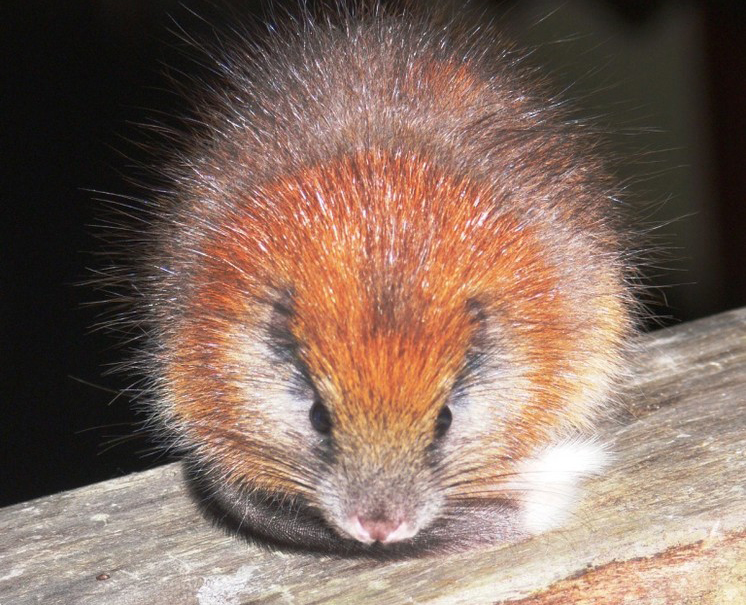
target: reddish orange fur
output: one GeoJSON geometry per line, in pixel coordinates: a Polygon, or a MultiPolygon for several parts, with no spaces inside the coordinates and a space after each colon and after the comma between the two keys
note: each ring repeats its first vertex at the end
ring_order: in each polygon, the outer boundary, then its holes
{"type": "MultiPolygon", "coordinates": [[[[194,301],[194,323],[181,333],[177,348],[185,357],[173,359],[171,381],[186,393],[172,412],[190,424],[218,411],[227,426],[240,422],[241,396],[228,390],[210,411],[193,395],[202,368],[229,366],[227,344],[204,351],[201,344],[234,331],[238,318],[248,326],[257,313],[246,300],[264,292],[268,285],[294,284],[297,314],[305,320],[291,327],[306,347],[306,358],[313,375],[323,386],[322,394],[344,424],[371,439],[370,412],[393,406],[395,424],[387,429],[402,440],[415,438],[427,423],[432,423],[459,371],[475,328],[466,311],[467,300],[482,299],[489,310],[516,324],[514,338],[519,347],[518,356],[531,359],[532,370],[528,378],[543,395],[523,407],[521,423],[494,457],[520,458],[548,439],[559,425],[584,427],[593,411],[578,394],[583,385],[577,384],[571,367],[589,353],[614,355],[627,321],[622,287],[614,274],[595,273],[586,286],[598,292],[574,292],[563,283],[561,272],[546,256],[546,244],[536,227],[521,227],[520,219],[508,210],[477,227],[474,206],[480,196],[490,198],[490,187],[465,178],[452,179],[422,157],[395,157],[377,150],[279,178],[259,193],[272,201],[277,211],[258,220],[236,211],[235,237],[214,241],[205,249],[206,260],[195,280],[199,286],[194,301]],[[370,286],[391,276],[411,285],[401,296],[389,330],[380,328],[380,308],[371,297],[370,286]],[[413,253],[433,240],[426,266],[413,253]],[[325,200],[323,208],[307,202],[313,194],[325,200]],[[400,254],[390,263],[386,254],[393,245],[400,254]],[[588,310],[577,307],[592,297],[597,304],[588,310]],[[296,212],[303,207],[306,221],[296,222],[296,212]]],[[[275,469],[262,476],[261,460],[232,460],[229,466],[274,490],[289,489],[275,469]]],[[[213,426],[205,426],[204,439],[214,439],[213,426]]],[[[381,448],[390,442],[381,435],[381,448]]]]}

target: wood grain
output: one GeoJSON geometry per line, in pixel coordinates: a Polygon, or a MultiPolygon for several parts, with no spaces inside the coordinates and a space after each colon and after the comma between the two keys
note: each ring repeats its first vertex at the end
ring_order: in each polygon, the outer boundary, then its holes
{"type": "Polygon", "coordinates": [[[606,475],[591,482],[576,514],[566,528],[520,544],[403,561],[385,562],[272,551],[230,537],[203,519],[185,490],[179,465],[167,466],[13,506],[0,510],[0,605],[36,603],[130,605],[152,603],[220,605],[259,603],[430,603],[611,604],[624,603],[742,605],[746,597],[746,308],[645,336],[636,356],[624,414],[603,424],[604,437],[614,442],[615,462],[606,475]]]}

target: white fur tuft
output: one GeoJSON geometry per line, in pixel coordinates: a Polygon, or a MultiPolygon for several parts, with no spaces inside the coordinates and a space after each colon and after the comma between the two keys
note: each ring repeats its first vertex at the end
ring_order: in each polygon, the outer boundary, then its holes
{"type": "Polygon", "coordinates": [[[562,442],[544,449],[521,465],[516,482],[513,487],[521,492],[522,508],[521,517],[524,528],[528,533],[535,534],[541,533],[557,527],[563,522],[577,500],[579,483],[588,476],[599,473],[609,461],[609,455],[602,445],[592,440],[581,440],[575,439],[562,442]]]}

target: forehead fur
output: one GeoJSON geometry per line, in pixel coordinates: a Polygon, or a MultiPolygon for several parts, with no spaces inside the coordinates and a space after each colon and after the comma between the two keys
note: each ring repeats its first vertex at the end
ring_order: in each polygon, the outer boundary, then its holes
{"type": "Polygon", "coordinates": [[[262,194],[272,201],[274,212],[263,220],[250,223],[254,231],[247,240],[266,250],[274,265],[266,268],[293,293],[289,327],[299,344],[298,352],[335,413],[356,416],[394,410],[403,418],[434,417],[463,365],[478,328],[472,303],[501,285],[506,293],[515,285],[513,261],[494,242],[501,239],[514,256],[530,257],[525,230],[518,239],[518,222],[502,210],[486,192],[465,179],[446,178],[437,168],[417,157],[372,152],[303,171],[301,175],[278,182],[262,194]]]}

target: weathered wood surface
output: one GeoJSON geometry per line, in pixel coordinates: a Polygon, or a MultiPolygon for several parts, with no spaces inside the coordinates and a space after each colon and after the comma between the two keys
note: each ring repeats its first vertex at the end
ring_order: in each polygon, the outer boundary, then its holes
{"type": "Polygon", "coordinates": [[[184,490],[178,466],[171,465],[0,510],[0,604],[7,605],[38,603],[129,605],[154,603],[216,605],[255,603],[402,603],[641,604],[746,604],[746,308],[647,336],[638,359],[627,412],[603,428],[613,442],[617,461],[605,476],[592,482],[575,517],[564,529],[512,546],[486,548],[465,553],[394,562],[322,557],[308,554],[270,552],[229,537],[203,520],[184,490]]]}

